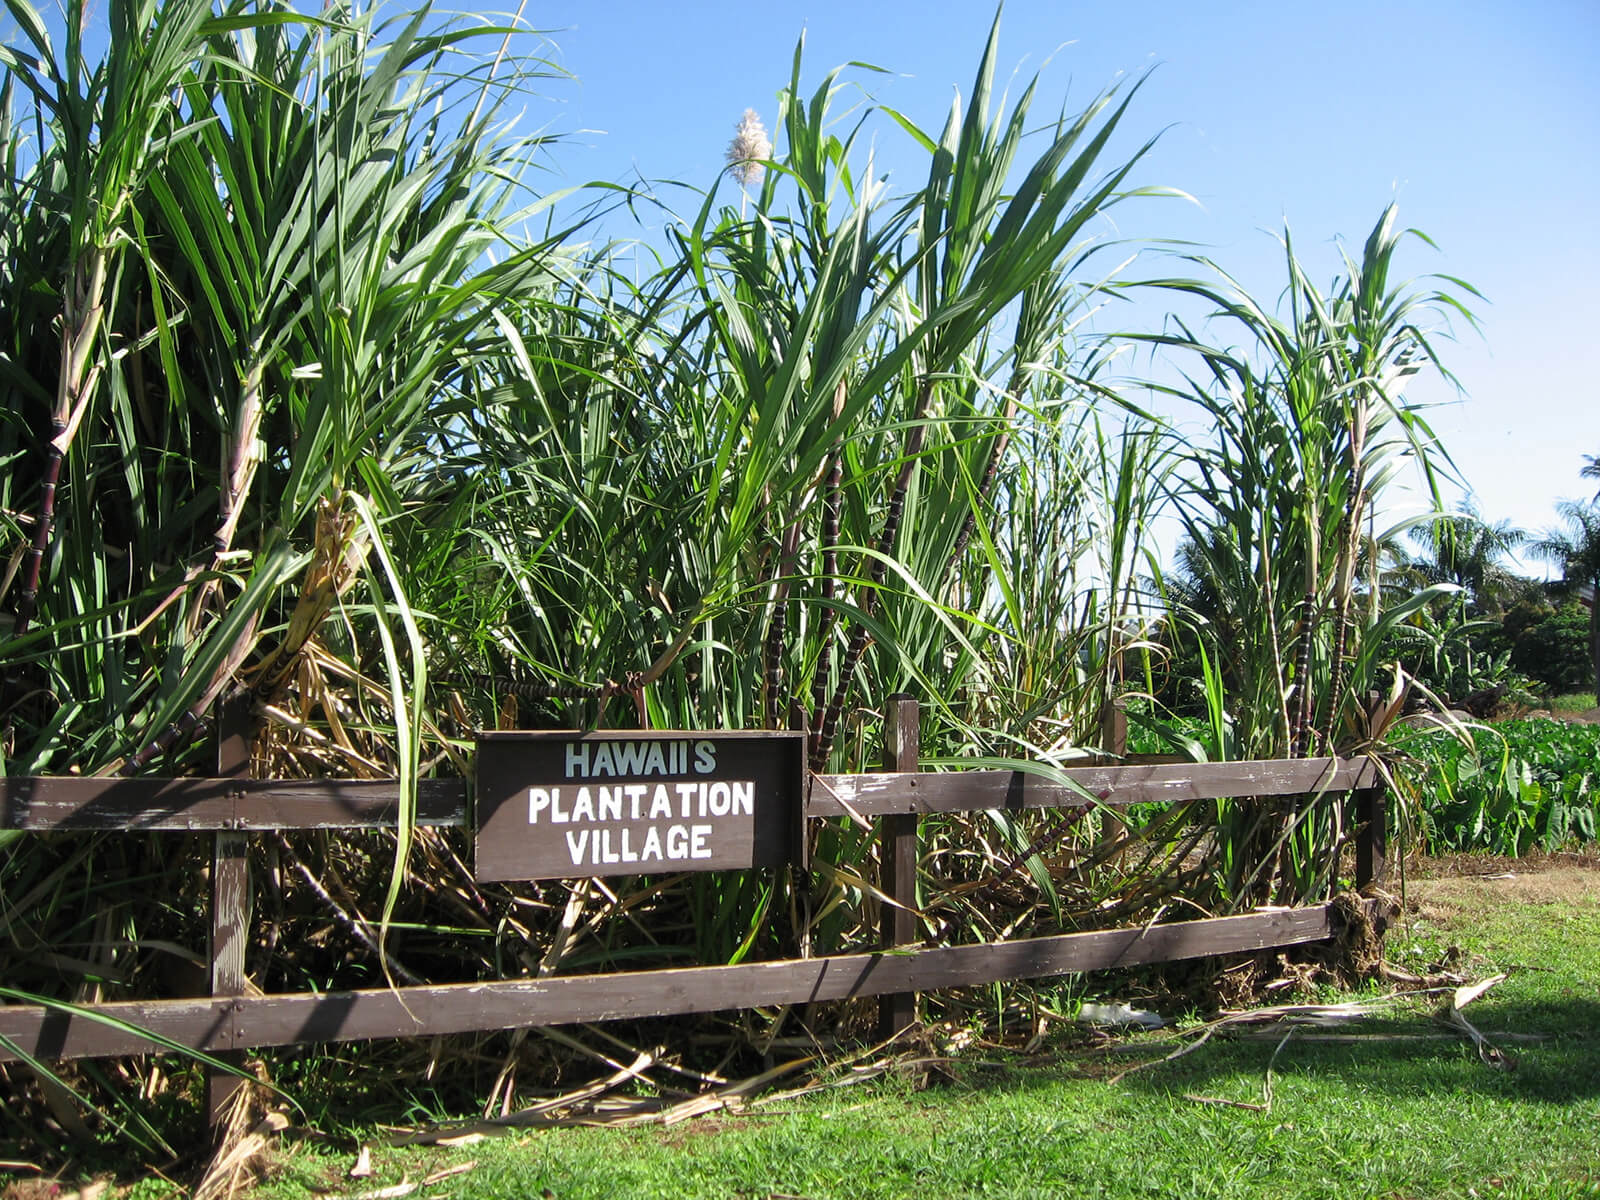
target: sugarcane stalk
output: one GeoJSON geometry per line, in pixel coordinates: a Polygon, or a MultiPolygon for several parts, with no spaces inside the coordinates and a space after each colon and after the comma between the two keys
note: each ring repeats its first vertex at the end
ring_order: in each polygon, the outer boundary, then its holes
{"type": "MultiPolygon", "coordinates": [[[[911,418],[912,423],[904,449],[903,461],[886,509],[884,520],[868,569],[869,588],[862,595],[859,607],[864,615],[870,616],[874,610],[877,594],[886,576],[888,559],[896,543],[910,484],[926,438],[925,416],[933,394],[933,381],[928,379],[923,382],[911,418]]],[[[831,750],[840,717],[847,701],[853,677],[870,639],[866,627],[859,624],[853,632],[839,671],[839,679],[823,719],[811,757],[812,770],[821,770],[831,750]]]]}
{"type": "Polygon", "coordinates": [[[978,486],[974,503],[967,513],[954,545],[947,571],[958,571],[975,528],[978,505],[989,499],[1011,437],[1012,423],[1020,406],[1018,397],[1024,384],[1024,372],[1018,367],[1014,371],[1006,391],[1006,398],[1000,418],[1001,428],[992,446],[978,486]]]}
{"type": "Polygon", "coordinates": [[[243,502],[252,485],[259,462],[257,443],[262,415],[262,384],[263,366],[258,353],[253,353],[250,368],[245,377],[234,424],[232,441],[225,449],[223,465],[223,485],[219,499],[220,525],[214,538],[214,554],[219,563],[231,550],[243,508],[243,502]]]}
{"type": "MultiPolygon", "coordinates": [[[[837,615],[831,603],[837,592],[837,550],[841,521],[843,465],[843,436],[836,438],[830,452],[823,494],[823,517],[821,535],[821,574],[819,594],[824,603],[819,620],[819,650],[812,681],[812,750],[818,743],[818,732],[822,724],[832,662],[832,635],[837,615]]],[[[841,416],[846,396],[845,380],[841,380],[834,391],[834,421],[841,416]]]]}
{"type": "Polygon", "coordinates": [[[1351,492],[1340,528],[1337,609],[1335,619],[1335,637],[1329,710],[1325,735],[1325,743],[1331,747],[1337,734],[1337,723],[1347,672],[1346,653],[1349,629],[1349,609],[1353,587],[1365,485],[1364,448],[1368,422],[1366,404],[1357,405],[1351,433],[1350,454],[1352,470],[1351,492]]]}
{"type": "Polygon", "coordinates": [[[787,603],[790,591],[790,581],[798,551],[800,532],[800,519],[798,513],[786,529],[777,564],[771,615],[765,646],[765,712],[764,729],[780,729],[787,718],[787,707],[784,696],[784,675],[782,663],[782,653],[785,640],[787,619],[787,603]]]}
{"type": "Polygon", "coordinates": [[[1286,691],[1281,682],[1283,678],[1283,656],[1278,627],[1275,589],[1273,579],[1270,537],[1262,537],[1261,575],[1273,669],[1273,677],[1278,683],[1276,690],[1276,715],[1286,746],[1291,740],[1291,721],[1289,713],[1286,691]]]}
{"type": "Polygon", "coordinates": [[[1308,751],[1312,705],[1312,692],[1310,676],[1317,602],[1315,592],[1308,590],[1303,597],[1301,615],[1301,640],[1296,665],[1296,681],[1297,691],[1290,757],[1305,758],[1308,751]]]}
{"type": "Polygon", "coordinates": [[[65,307],[61,357],[63,369],[58,378],[57,391],[33,534],[22,568],[22,584],[17,605],[14,637],[27,632],[36,613],[43,559],[56,525],[56,495],[63,464],[92,397],[103,364],[89,361],[102,323],[108,257],[102,247],[90,251],[87,278],[81,264],[75,272],[75,282],[65,307]]]}

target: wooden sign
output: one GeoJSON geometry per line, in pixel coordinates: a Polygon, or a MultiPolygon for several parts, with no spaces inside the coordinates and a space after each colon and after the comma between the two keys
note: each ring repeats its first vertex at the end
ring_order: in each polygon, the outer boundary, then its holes
{"type": "Polygon", "coordinates": [[[804,734],[777,732],[628,732],[586,733],[491,732],[478,735],[475,876],[484,881],[666,873],[782,865],[791,860],[799,845],[804,758],[804,734]]]}

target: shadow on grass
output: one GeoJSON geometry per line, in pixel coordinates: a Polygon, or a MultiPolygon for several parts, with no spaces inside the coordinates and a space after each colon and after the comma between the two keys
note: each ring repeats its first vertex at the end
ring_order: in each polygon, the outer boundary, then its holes
{"type": "MultiPolygon", "coordinates": [[[[1110,1055],[1064,1051],[1057,1061],[1109,1079],[1130,1067],[1140,1067],[1125,1075],[1120,1086],[1144,1091],[1209,1093],[1216,1088],[1231,1096],[1242,1080],[1264,1081],[1269,1065],[1277,1077],[1326,1077],[1363,1092],[1412,1098],[1473,1092],[1483,1096],[1560,1105],[1574,1104],[1600,1096],[1600,995],[1540,1001],[1479,1002],[1464,1014],[1506,1058],[1503,1066],[1484,1061],[1470,1039],[1423,1014],[1376,1019],[1335,1028],[1299,1026],[1280,1048],[1289,1025],[1220,1032],[1205,1044],[1168,1062],[1159,1061],[1179,1046],[1171,1040],[1143,1039],[1149,1053],[1141,1054],[1130,1045],[1125,1052],[1110,1055]],[[1521,1040],[1537,1034],[1542,1040],[1521,1040]]],[[[1049,1072],[1028,1066],[1013,1077],[1019,1084],[1036,1075],[1041,1083],[1049,1072]]]]}

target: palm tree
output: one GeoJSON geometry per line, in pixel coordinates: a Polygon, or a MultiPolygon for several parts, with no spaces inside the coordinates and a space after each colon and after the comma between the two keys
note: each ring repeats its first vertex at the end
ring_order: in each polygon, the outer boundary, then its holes
{"type": "Polygon", "coordinates": [[[1486,523],[1469,503],[1455,513],[1441,514],[1412,532],[1411,537],[1425,552],[1411,563],[1429,582],[1453,584],[1467,592],[1479,611],[1500,611],[1507,593],[1515,584],[1515,576],[1505,567],[1505,559],[1510,550],[1527,541],[1527,534],[1506,521],[1486,523]]]}
{"type": "MultiPolygon", "coordinates": [[[[1584,477],[1600,480],[1600,455],[1584,455],[1586,464],[1579,473],[1584,477]]],[[[1600,502],[1600,491],[1597,491],[1595,499],[1600,502]]]]}
{"type": "Polygon", "coordinates": [[[1547,531],[1546,535],[1529,543],[1529,549],[1536,557],[1561,567],[1566,586],[1575,589],[1588,588],[1590,656],[1596,680],[1600,682],[1600,506],[1595,503],[1584,504],[1569,500],[1558,502],[1556,508],[1565,523],[1566,529],[1547,531]]]}

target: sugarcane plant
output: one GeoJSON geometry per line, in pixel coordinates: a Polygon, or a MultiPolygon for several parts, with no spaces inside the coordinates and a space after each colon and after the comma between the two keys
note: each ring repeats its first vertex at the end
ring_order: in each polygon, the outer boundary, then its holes
{"type": "MultiPolygon", "coordinates": [[[[1159,281],[1215,305],[1215,318],[1243,348],[1222,348],[1179,323],[1153,339],[1191,364],[1184,384],[1172,390],[1214,423],[1214,437],[1191,448],[1178,497],[1185,533],[1173,611],[1204,646],[1203,665],[1214,721],[1212,754],[1243,758],[1298,757],[1359,749],[1374,739],[1365,699],[1375,690],[1388,697],[1400,683],[1384,655],[1384,633],[1439,594],[1439,588],[1410,589],[1398,595],[1381,587],[1382,547],[1430,513],[1394,519],[1384,494],[1408,468],[1439,512],[1439,475],[1450,463],[1406,385],[1424,367],[1445,373],[1433,345],[1449,316],[1473,319],[1463,300],[1478,294],[1462,280],[1439,276],[1415,284],[1392,276],[1394,257],[1405,235],[1390,204],[1367,237],[1360,258],[1344,255],[1344,271],[1326,291],[1311,282],[1285,232],[1286,313],[1269,312],[1215,265],[1199,259],[1218,278],[1159,281]]],[[[1336,803],[1312,803],[1284,810],[1223,802],[1221,888],[1232,903],[1307,899],[1325,890],[1337,871],[1343,831],[1336,803]]]]}

